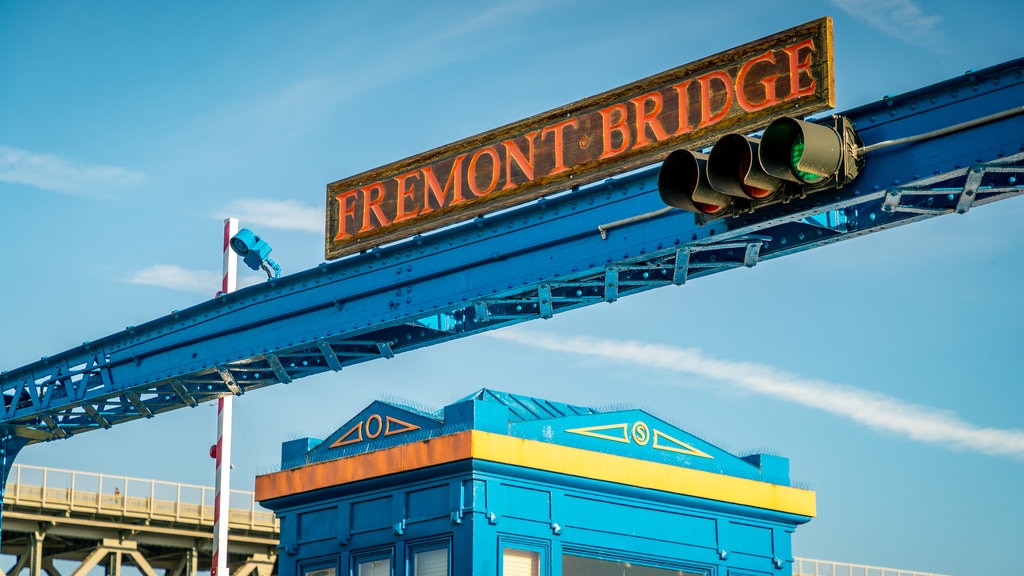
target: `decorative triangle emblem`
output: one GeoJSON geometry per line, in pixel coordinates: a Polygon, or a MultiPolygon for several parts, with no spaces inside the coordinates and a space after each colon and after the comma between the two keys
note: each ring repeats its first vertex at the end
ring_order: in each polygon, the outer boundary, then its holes
{"type": "Polygon", "coordinates": [[[386,416],[385,430],[384,435],[386,436],[419,430],[421,427],[398,419],[391,416],[386,416]]]}
{"type": "Polygon", "coordinates": [[[565,430],[566,432],[580,435],[629,444],[630,441],[627,435],[628,423],[622,423],[620,424],[612,424],[570,429],[565,430]],[[610,431],[617,431],[619,434],[611,434],[610,431]]]}
{"type": "Polygon", "coordinates": [[[713,457],[706,453],[686,443],[672,437],[656,429],[653,434],[654,440],[651,448],[690,455],[705,458],[713,459],[713,457]]]}
{"type": "Polygon", "coordinates": [[[349,430],[337,440],[328,447],[331,449],[336,448],[360,442],[363,440],[362,427],[362,421],[357,423],[349,430]]]}

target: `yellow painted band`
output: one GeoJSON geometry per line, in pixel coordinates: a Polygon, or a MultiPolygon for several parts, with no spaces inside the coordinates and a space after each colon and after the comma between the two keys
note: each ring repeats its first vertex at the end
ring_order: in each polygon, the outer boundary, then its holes
{"type": "Polygon", "coordinates": [[[473,457],[478,459],[651,489],[667,492],[813,517],[816,513],[816,497],[813,491],[800,489],[671,465],[625,457],[480,431],[473,431],[473,457]]]}
{"type": "Polygon", "coordinates": [[[816,494],[812,491],[670,465],[475,430],[454,434],[260,476],[256,477],[256,501],[262,501],[363,480],[471,458],[695,497],[813,517],[816,513],[816,494]]]}

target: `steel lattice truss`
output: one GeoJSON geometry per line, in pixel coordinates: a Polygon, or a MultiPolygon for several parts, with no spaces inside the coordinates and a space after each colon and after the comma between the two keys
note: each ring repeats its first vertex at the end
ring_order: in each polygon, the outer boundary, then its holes
{"type": "MultiPolygon", "coordinates": [[[[701,226],[690,213],[663,208],[657,193],[657,167],[470,221],[462,225],[350,257],[212,300],[0,375],[4,399],[2,427],[11,446],[61,438],[280,383],[534,319],[670,285],[940,215],[966,212],[973,207],[1024,194],[1024,116],[1014,116],[970,129],[872,152],[860,177],[845,188],[820,192],[701,226]]],[[[866,145],[919,133],[1020,106],[1024,99],[1020,60],[847,112],[866,145]]]]}

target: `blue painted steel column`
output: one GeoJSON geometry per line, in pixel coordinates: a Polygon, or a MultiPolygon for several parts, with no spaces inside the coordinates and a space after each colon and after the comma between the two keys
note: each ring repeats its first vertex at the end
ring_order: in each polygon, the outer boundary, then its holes
{"type": "Polygon", "coordinates": [[[15,436],[7,427],[3,427],[0,431],[0,543],[2,543],[2,531],[3,505],[6,501],[6,486],[9,474],[16,456],[24,446],[28,443],[27,439],[15,436]]]}

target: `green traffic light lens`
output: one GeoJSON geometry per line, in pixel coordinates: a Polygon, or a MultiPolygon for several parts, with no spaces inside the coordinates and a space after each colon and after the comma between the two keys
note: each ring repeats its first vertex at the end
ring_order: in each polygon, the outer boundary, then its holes
{"type": "Polygon", "coordinates": [[[804,155],[805,145],[803,134],[797,134],[791,149],[791,157],[790,161],[792,170],[795,175],[804,182],[811,183],[816,182],[824,178],[824,176],[808,172],[802,171],[798,168],[800,161],[804,155]]]}

